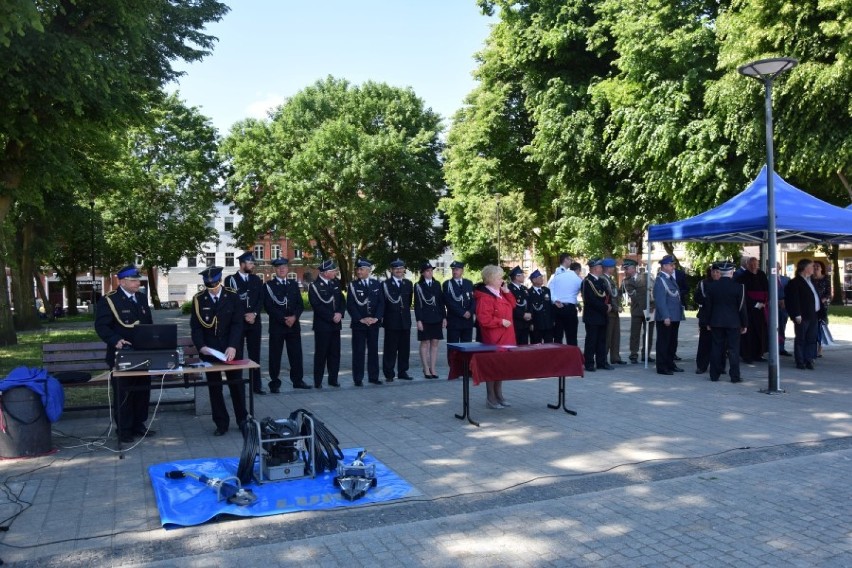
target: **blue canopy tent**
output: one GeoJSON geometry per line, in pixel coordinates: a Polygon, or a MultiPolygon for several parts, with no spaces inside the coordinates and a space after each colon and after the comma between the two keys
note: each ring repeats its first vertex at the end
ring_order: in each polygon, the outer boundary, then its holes
{"type": "MultiPolygon", "coordinates": [[[[764,166],[755,180],[742,192],[721,205],[691,218],[662,225],[651,225],[648,230],[649,242],[668,241],[756,243],[767,241],[768,224],[767,201],[767,170],[764,166]]],[[[774,173],[773,177],[776,209],[777,242],[816,243],[843,243],[852,242],[852,209],[834,206],[818,199],[796,188],[774,173]]]]}

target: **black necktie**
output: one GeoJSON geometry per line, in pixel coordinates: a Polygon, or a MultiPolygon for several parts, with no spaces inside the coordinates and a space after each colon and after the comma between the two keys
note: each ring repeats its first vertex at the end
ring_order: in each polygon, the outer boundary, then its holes
{"type": "Polygon", "coordinates": [[[138,303],[136,298],[134,293],[134,295],[129,296],[130,300],[135,304],[137,304],[138,303]]]}
{"type": "Polygon", "coordinates": [[[212,299],[213,299],[213,303],[214,307],[218,305],[218,300],[219,300],[218,296],[213,296],[212,299]]]}

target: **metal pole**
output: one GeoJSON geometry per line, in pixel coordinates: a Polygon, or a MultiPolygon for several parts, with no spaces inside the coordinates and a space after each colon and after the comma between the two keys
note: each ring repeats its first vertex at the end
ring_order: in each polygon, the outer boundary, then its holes
{"type": "Polygon", "coordinates": [[[767,201],[768,223],[768,268],[767,272],[769,283],[769,349],[767,394],[775,394],[784,392],[780,387],[779,365],[778,324],[778,286],[776,262],[777,246],[776,217],[774,186],[774,157],[773,134],[772,97],[772,86],[773,76],[763,78],[765,89],[765,112],[767,163],[767,201]]]}
{"type": "Polygon", "coordinates": [[[501,266],[500,260],[501,258],[501,231],[500,206],[500,202],[501,194],[496,194],[497,218],[497,267],[501,266]]]}

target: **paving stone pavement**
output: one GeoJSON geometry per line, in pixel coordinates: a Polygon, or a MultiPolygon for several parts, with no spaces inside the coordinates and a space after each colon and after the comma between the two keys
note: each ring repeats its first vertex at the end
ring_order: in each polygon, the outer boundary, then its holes
{"type": "MultiPolygon", "coordinates": [[[[781,360],[782,396],[758,393],[767,384],[766,365],[745,366],[743,384],[710,383],[705,375],[694,375],[695,320],[682,327],[680,352],[686,372],[669,378],[632,364],[568,380],[568,406],[578,411],[578,417],[544,407],[556,399],[556,381],[545,379],[504,383],[513,408],[495,411],[484,408],[484,388],[472,388],[472,412],[483,425],[479,429],[452,417],[461,407],[461,382],[418,380],[357,389],[352,386],[346,337],[340,390],[285,392],[256,398],[257,416],[283,417],[298,407],[311,409],[340,438],[342,447],[364,447],[423,493],[421,497],[375,506],[227,521],[164,532],[146,471],[149,465],[177,459],[239,455],[242,443],[236,434],[213,439],[211,418],[161,407],[153,423],[158,435],[141,443],[120,460],[104,446],[80,443],[107,432],[108,415],[93,413],[66,414],[55,426],[54,442],[61,450],[52,456],[2,462],[5,498],[30,503],[0,537],[0,559],[15,566],[218,566],[230,562],[244,565],[395,566],[852,566],[852,373],[848,368],[852,346],[852,326],[832,326],[838,345],[827,349],[816,371],[797,371],[787,357],[781,360]]],[[[305,332],[306,373],[311,374],[311,335],[305,332]]],[[[19,507],[0,502],[0,519],[16,513],[19,507]]],[[[186,322],[174,312],[158,312],[157,320],[186,322]]],[[[412,352],[412,370],[417,370],[416,342],[412,352]]]]}

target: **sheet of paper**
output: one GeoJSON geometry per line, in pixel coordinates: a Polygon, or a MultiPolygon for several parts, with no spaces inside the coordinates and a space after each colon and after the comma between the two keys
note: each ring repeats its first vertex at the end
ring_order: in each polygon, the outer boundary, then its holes
{"type": "Polygon", "coordinates": [[[208,355],[212,356],[218,359],[223,362],[227,360],[225,354],[219,351],[209,347],[207,347],[208,355]]]}

